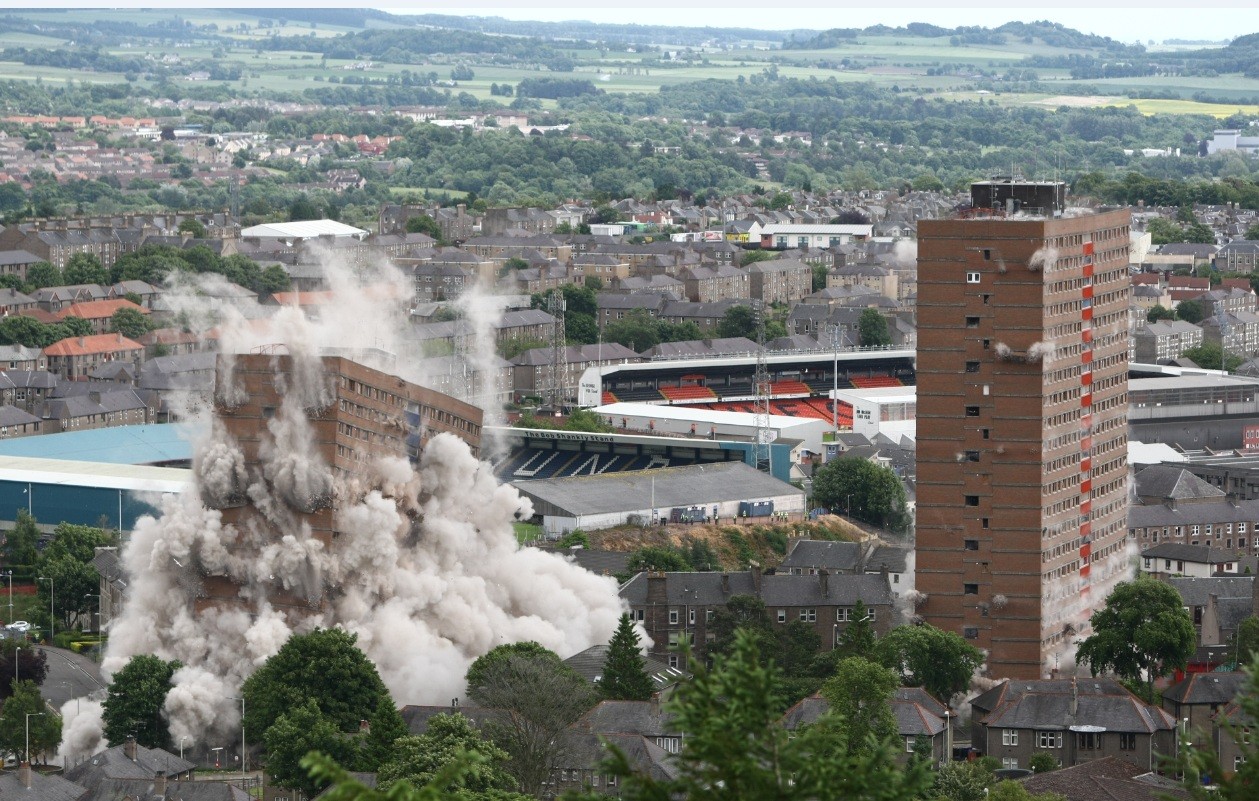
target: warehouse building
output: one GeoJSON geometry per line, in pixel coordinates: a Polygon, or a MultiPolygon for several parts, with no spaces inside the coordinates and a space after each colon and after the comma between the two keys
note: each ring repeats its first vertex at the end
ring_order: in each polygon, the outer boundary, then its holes
{"type": "Polygon", "coordinates": [[[723,463],[552,479],[517,481],[511,485],[532,501],[535,512],[548,536],[560,536],[575,529],[598,530],[631,523],[646,524],[671,518],[716,519],[732,520],[741,516],[741,512],[802,514],[805,510],[805,497],[802,491],[741,462],[723,463]],[[750,512],[750,504],[760,504],[750,512]]]}

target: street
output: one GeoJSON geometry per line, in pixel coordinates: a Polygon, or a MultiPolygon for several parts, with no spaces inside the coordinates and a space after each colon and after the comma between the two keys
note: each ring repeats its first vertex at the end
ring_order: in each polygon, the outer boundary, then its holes
{"type": "Polygon", "coordinates": [[[59,710],[66,700],[78,697],[85,698],[97,691],[102,690],[107,686],[100,677],[99,667],[89,658],[66,649],[39,646],[47,655],[48,674],[42,687],[43,694],[54,707],[59,710]]]}

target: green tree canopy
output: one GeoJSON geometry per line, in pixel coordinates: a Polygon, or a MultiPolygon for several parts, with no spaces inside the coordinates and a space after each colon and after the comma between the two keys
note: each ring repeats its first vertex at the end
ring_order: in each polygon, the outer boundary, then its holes
{"type": "Polygon", "coordinates": [[[1153,685],[1155,680],[1185,666],[1196,647],[1197,638],[1193,624],[1177,591],[1171,585],[1145,577],[1119,584],[1106,599],[1106,606],[1091,617],[1093,633],[1078,646],[1077,659],[1081,664],[1087,664],[1094,675],[1108,670],[1131,682],[1143,684],[1147,701],[1153,702],[1153,685]]]}
{"type": "Polygon", "coordinates": [[[757,315],[754,309],[745,305],[736,305],[727,310],[722,319],[718,322],[715,332],[719,338],[728,338],[743,337],[756,341],[758,324],[757,315]]]}
{"type": "Polygon", "coordinates": [[[1191,323],[1196,324],[1202,321],[1206,316],[1208,309],[1205,303],[1199,300],[1186,300],[1178,303],[1175,309],[1176,316],[1182,320],[1191,323]]]}
{"type": "Polygon", "coordinates": [[[402,781],[418,787],[432,782],[453,766],[468,761],[468,769],[443,788],[450,795],[444,796],[457,801],[490,801],[526,800],[530,797],[514,793],[515,780],[503,767],[509,757],[507,753],[483,737],[465,716],[458,714],[439,714],[428,720],[425,734],[404,737],[397,741],[392,758],[379,771],[377,781],[379,790],[389,791],[402,781]]]}
{"type": "Polygon", "coordinates": [[[13,690],[12,686],[15,679],[29,681],[38,686],[43,684],[47,674],[47,655],[45,649],[32,647],[24,641],[14,638],[0,639],[0,703],[11,695],[13,690]]]}
{"type": "Polygon", "coordinates": [[[904,684],[921,686],[937,698],[947,703],[952,696],[966,689],[974,672],[982,663],[983,657],[980,651],[957,634],[923,624],[900,626],[891,630],[877,642],[874,652],[877,661],[900,674],[904,684]]]}
{"type": "Polygon", "coordinates": [[[67,260],[62,279],[67,285],[88,284],[109,284],[109,272],[102,264],[100,260],[96,255],[88,253],[76,253],[67,260]]]}
{"type": "Polygon", "coordinates": [[[242,688],[246,702],[246,734],[251,741],[258,742],[281,714],[300,707],[309,699],[315,699],[322,716],[343,732],[357,732],[361,720],[370,718],[381,702],[392,703],[375,667],[356,645],[357,636],[340,629],[318,629],[307,634],[294,635],[245,682],[242,688]]]}
{"type": "Polygon", "coordinates": [[[409,233],[421,233],[427,235],[441,244],[443,240],[441,227],[431,216],[424,214],[407,218],[406,225],[406,231],[409,233]]]}
{"type": "Polygon", "coordinates": [[[187,217],[179,223],[177,230],[182,233],[186,233],[193,238],[199,239],[203,239],[208,235],[205,227],[198,219],[191,217],[187,217]]]}
{"type": "Polygon", "coordinates": [[[119,333],[131,339],[136,339],[151,331],[150,319],[137,309],[126,307],[118,309],[111,317],[108,331],[119,333]]]}
{"type": "Polygon", "coordinates": [[[13,686],[11,693],[0,710],[0,750],[16,755],[20,761],[32,760],[42,755],[46,763],[48,757],[55,752],[61,740],[61,718],[48,709],[35,682],[24,680],[12,682],[13,686]],[[29,719],[30,743],[30,754],[26,750],[27,714],[33,715],[29,719]]]}
{"type": "Polygon", "coordinates": [[[1250,663],[1259,653],[1259,618],[1253,615],[1244,619],[1238,626],[1231,643],[1233,653],[1239,666],[1250,663]]]}
{"type": "Polygon", "coordinates": [[[892,344],[891,338],[886,319],[878,310],[871,308],[864,309],[858,319],[859,343],[861,347],[880,347],[892,344]]]}
{"type": "Polygon", "coordinates": [[[816,471],[814,479],[814,503],[836,511],[842,510],[851,516],[871,524],[898,532],[906,530],[909,524],[905,490],[900,480],[893,471],[862,458],[840,457],[831,460],[816,471]]]}
{"type": "Polygon", "coordinates": [[[834,675],[822,685],[821,693],[830,706],[830,711],[841,719],[849,748],[873,750],[897,734],[897,724],[890,702],[900,682],[896,672],[859,655],[840,660],[836,665],[834,675]]]}
{"type": "Polygon", "coordinates": [[[323,753],[343,764],[352,765],[357,761],[357,738],[347,734],[333,721],[324,716],[316,699],[310,698],[305,703],[285,711],[266,730],[262,738],[266,751],[266,770],[276,784],[287,788],[300,790],[309,798],[313,798],[324,786],[323,780],[311,776],[301,763],[305,756],[312,751],[323,753]]]}
{"type": "Polygon", "coordinates": [[[622,778],[622,797],[634,801],[659,801],[670,798],[685,798],[689,801],[742,801],[746,799],[775,799],[779,801],[815,801],[822,798],[850,801],[897,801],[917,797],[931,784],[925,765],[898,766],[887,743],[869,750],[851,748],[843,727],[827,716],[817,723],[791,733],[779,724],[778,670],[766,664],[758,648],[758,638],[750,632],[739,632],[728,654],[716,658],[711,669],[698,659],[689,660],[694,679],[678,687],[668,706],[680,728],[687,733],[678,757],[676,778],[664,779],[635,774],[624,755],[615,748],[607,770],[622,778]]]}
{"type": "Polygon", "coordinates": [[[534,643],[520,643],[498,647],[475,661],[468,671],[468,694],[478,705],[499,711],[486,725],[487,735],[508,754],[506,765],[522,793],[538,794],[554,765],[562,764],[569,747],[568,727],[597,702],[598,696],[592,686],[551,652],[534,643]]]}
{"type": "Polygon", "coordinates": [[[863,602],[859,598],[852,609],[851,620],[841,635],[836,651],[843,657],[853,657],[858,656],[867,657],[873,653],[876,639],[869,612],[863,602]]]}
{"type": "Polygon", "coordinates": [[[357,765],[359,770],[367,771],[376,770],[392,757],[395,741],[409,733],[406,724],[391,698],[383,697],[378,701],[377,708],[369,720],[369,731],[360,744],[357,765]]]}
{"type": "Polygon", "coordinates": [[[1190,359],[1201,368],[1208,369],[1234,371],[1242,364],[1242,359],[1236,355],[1224,352],[1219,344],[1214,342],[1205,342],[1202,344],[1186,350],[1181,353],[1181,357],[1190,359]]]}
{"type": "Polygon", "coordinates": [[[1147,322],[1157,322],[1163,320],[1171,320],[1176,319],[1176,313],[1173,311],[1161,305],[1156,304],[1148,310],[1146,316],[1147,322]]]}
{"type": "Polygon", "coordinates": [[[163,714],[164,703],[171,685],[171,678],[180,665],[175,661],[166,661],[152,655],[139,655],[131,658],[126,665],[113,676],[103,708],[104,737],[112,747],[124,743],[128,736],[134,736],[139,744],[149,748],[169,748],[171,744],[167,721],[163,714]]]}
{"type": "Polygon", "coordinates": [[[623,614],[610,641],[598,687],[601,694],[605,699],[643,701],[649,700],[654,692],[654,686],[644,667],[645,661],[639,649],[639,636],[628,614],[623,614]]]}
{"type": "Polygon", "coordinates": [[[27,287],[32,290],[49,287],[64,286],[65,282],[60,271],[49,262],[39,262],[27,268],[26,277],[27,287]]]}
{"type": "Polygon", "coordinates": [[[28,582],[33,581],[36,575],[36,565],[38,558],[37,544],[39,533],[35,520],[25,509],[18,509],[14,527],[7,532],[3,546],[3,555],[6,568],[13,570],[15,580],[28,582]]]}

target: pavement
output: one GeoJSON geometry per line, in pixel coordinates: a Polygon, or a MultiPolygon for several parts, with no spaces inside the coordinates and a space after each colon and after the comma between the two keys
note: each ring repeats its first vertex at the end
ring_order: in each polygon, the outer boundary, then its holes
{"type": "Polygon", "coordinates": [[[59,710],[66,701],[72,699],[94,697],[103,699],[103,693],[107,685],[101,677],[99,667],[92,659],[67,649],[38,646],[47,656],[48,674],[41,689],[44,696],[54,708],[59,710]]]}

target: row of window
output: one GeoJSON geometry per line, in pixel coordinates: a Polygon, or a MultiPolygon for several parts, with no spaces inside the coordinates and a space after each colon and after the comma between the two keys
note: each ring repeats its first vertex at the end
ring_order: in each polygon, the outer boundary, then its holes
{"type": "MultiPolygon", "coordinates": [[[[809,623],[817,623],[818,616],[816,608],[801,608],[797,610],[798,621],[809,623]]],[[[841,622],[855,621],[852,608],[842,607],[836,609],[836,621],[841,622]]],[[[668,621],[670,625],[679,625],[681,618],[681,610],[671,608],[668,612],[668,621]]],[[[779,608],[776,612],[776,619],[778,623],[787,623],[788,610],[779,608]]],[[[636,609],[631,612],[632,619],[639,621],[645,621],[645,609],[636,609]]],[[[697,609],[687,609],[687,616],[688,625],[696,625],[697,609]]],[[[876,609],[867,607],[865,620],[876,621],[876,609]]],[[[704,609],[704,618],[706,623],[711,623],[713,618],[713,609],[704,609]]]]}
{"type": "MultiPolygon", "coordinates": [[[[1036,731],[1036,747],[1043,749],[1058,749],[1063,747],[1063,731],[1036,731]]],[[[1103,747],[1103,732],[1076,732],[1078,750],[1097,750],[1103,747]]],[[[1120,750],[1126,750],[1131,751],[1136,749],[1136,733],[1117,732],[1120,750]]],[[[1002,745],[1014,747],[1019,745],[1020,729],[1002,729],[1002,745]]]]}

